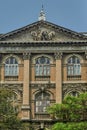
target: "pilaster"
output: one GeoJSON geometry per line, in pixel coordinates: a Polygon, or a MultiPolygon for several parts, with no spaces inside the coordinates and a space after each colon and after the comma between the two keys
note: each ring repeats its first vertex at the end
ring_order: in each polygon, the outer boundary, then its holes
{"type": "Polygon", "coordinates": [[[56,67],[56,103],[62,103],[62,52],[57,52],[55,53],[56,67]]]}
{"type": "Polygon", "coordinates": [[[27,52],[23,53],[24,65],[24,75],[23,88],[23,100],[22,113],[22,119],[26,120],[29,119],[30,119],[30,98],[29,100],[30,88],[29,86],[30,82],[30,53],[25,53],[27,52]]]}
{"type": "Polygon", "coordinates": [[[3,63],[0,67],[1,75],[1,82],[5,81],[4,80],[4,75],[5,77],[4,72],[5,74],[4,69],[5,71],[4,67],[5,68],[3,63]]]}

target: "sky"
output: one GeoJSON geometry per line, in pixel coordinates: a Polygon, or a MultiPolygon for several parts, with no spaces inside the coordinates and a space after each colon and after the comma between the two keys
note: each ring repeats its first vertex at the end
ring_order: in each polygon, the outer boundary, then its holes
{"type": "Polygon", "coordinates": [[[0,33],[7,33],[20,28],[38,21],[38,17],[42,7],[42,3],[43,4],[45,13],[46,15],[46,19],[47,21],[60,26],[70,29],[77,32],[87,32],[87,0],[0,0],[0,33]]]}

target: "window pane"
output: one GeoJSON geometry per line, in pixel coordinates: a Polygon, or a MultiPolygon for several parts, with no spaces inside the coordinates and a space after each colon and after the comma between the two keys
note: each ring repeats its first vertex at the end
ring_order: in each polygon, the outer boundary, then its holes
{"type": "Polygon", "coordinates": [[[68,94],[75,97],[79,96],[79,93],[77,91],[73,91],[68,94]]]}
{"type": "Polygon", "coordinates": [[[50,75],[50,66],[47,66],[47,75],[50,75]]]}
{"type": "Polygon", "coordinates": [[[41,57],[40,60],[40,64],[45,64],[46,62],[46,61],[45,57],[41,57]]]}
{"type": "Polygon", "coordinates": [[[80,61],[77,57],[73,56],[74,57],[70,57],[68,60],[68,67],[67,72],[68,70],[68,75],[80,75],[81,73],[81,68],[80,61]]]}
{"type": "Polygon", "coordinates": [[[47,73],[47,72],[46,68],[47,70],[46,66],[43,66],[44,71],[44,75],[48,74],[47,73]]]}
{"type": "Polygon", "coordinates": [[[36,75],[39,75],[39,66],[37,66],[35,67],[36,75]]]}
{"type": "Polygon", "coordinates": [[[40,64],[39,69],[39,74],[42,75],[43,75],[43,68],[40,64]]]}
{"type": "Polygon", "coordinates": [[[18,74],[18,65],[17,60],[13,57],[11,57],[7,59],[5,63],[5,76],[17,76],[18,74]]]}
{"type": "Polygon", "coordinates": [[[49,58],[42,56],[43,57],[39,57],[36,61],[35,74],[38,75],[44,76],[45,75],[49,75],[50,71],[50,62],[49,58]]]}
{"type": "Polygon", "coordinates": [[[79,64],[77,67],[77,72],[79,76],[81,73],[81,68],[79,64]]]}
{"type": "Polygon", "coordinates": [[[50,95],[47,93],[43,92],[41,93],[36,94],[35,98],[36,102],[36,106],[35,104],[36,108],[36,110],[35,108],[36,112],[46,112],[46,108],[50,105],[50,95]]]}
{"type": "Polygon", "coordinates": [[[77,75],[77,65],[72,66],[74,67],[74,71],[73,74],[76,75],[77,75]]]}

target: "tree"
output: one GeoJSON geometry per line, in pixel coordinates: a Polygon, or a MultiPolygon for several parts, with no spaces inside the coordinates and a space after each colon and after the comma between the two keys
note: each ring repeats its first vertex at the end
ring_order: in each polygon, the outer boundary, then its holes
{"type": "Polygon", "coordinates": [[[87,129],[87,126],[85,122],[87,121],[87,93],[83,93],[81,94],[77,97],[72,96],[68,96],[63,100],[62,104],[55,104],[51,106],[47,109],[48,113],[53,115],[54,118],[57,119],[58,122],[62,122],[61,123],[57,123],[53,125],[52,130],[72,130],[74,129],[79,130],[83,130],[87,129]]]}
{"type": "Polygon", "coordinates": [[[80,114],[81,112],[82,118],[81,116],[82,120],[86,121],[84,120],[87,120],[87,93],[83,93],[79,95],[78,100],[79,102],[78,103],[81,107],[80,114]]]}
{"type": "Polygon", "coordinates": [[[13,108],[12,102],[13,92],[12,91],[8,89],[0,88],[0,130],[13,130],[11,129],[16,130],[22,130],[23,128],[23,126],[20,120],[17,116],[18,112],[17,114],[17,111],[14,111],[14,106],[13,108]]]}
{"type": "Polygon", "coordinates": [[[71,123],[67,122],[69,123],[57,123],[53,125],[51,130],[86,130],[87,128],[87,122],[73,122],[75,123],[71,122],[73,123],[69,122],[71,123]]]}

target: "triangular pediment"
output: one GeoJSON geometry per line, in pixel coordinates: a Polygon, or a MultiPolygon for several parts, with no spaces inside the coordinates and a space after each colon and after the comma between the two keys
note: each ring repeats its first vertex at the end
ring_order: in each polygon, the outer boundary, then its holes
{"type": "Polygon", "coordinates": [[[87,40],[87,37],[81,34],[65,28],[54,24],[46,21],[40,21],[36,22],[32,24],[30,24],[24,27],[8,33],[4,35],[1,35],[0,40],[1,41],[17,42],[29,42],[44,41],[49,41],[64,42],[78,41],[87,40]]]}

